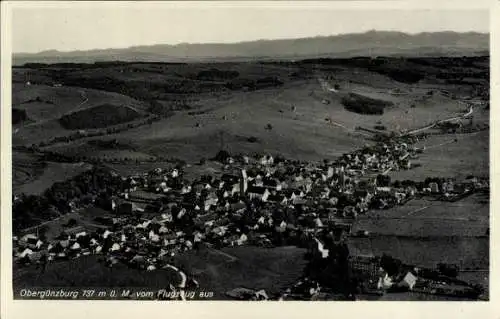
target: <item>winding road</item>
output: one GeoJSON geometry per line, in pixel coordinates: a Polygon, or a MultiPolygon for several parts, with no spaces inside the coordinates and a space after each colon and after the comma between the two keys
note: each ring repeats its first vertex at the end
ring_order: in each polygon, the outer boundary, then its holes
{"type": "Polygon", "coordinates": [[[469,116],[473,113],[473,108],[471,105],[470,108],[468,112],[462,115],[453,117],[443,120],[437,121],[434,123],[424,127],[417,129],[411,131],[401,135],[399,136],[406,136],[416,134],[433,128],[440,124],[453,121],[456,120],[465,118],[469,116]]]}

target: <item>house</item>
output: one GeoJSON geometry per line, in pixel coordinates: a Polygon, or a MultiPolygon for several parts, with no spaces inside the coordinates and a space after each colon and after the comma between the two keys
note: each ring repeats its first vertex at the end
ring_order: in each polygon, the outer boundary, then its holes
{"type": "Polygon", "coordinates": [[[311,191],[311,195],[317,198],[326,199],[328,199],[331,191],[330,190],[328,187],[323,187],[317,186],[319,187],[314,187],[311,191]]]}
{"type": "Polygon", "coordinates": [[[327,173],[326,175],[327,179],[332,178],[334,174],[334,168],[332,167],[328,167],[327,173]]]}
{"type": "Polygon", "coordinates": [[[120,244],[116,243],[114,243],[111,248],[110,250],[113,251],[119,251],[121,248],[120,244]]]}
{"type": "Polygon", "coordinates": [[[379,280],[377,284],[377,289],[388,289],[392,287],[393,285],[392,279],[389,277],[387,273],[384,273],[384,275],[380,277],[379,276],[379,280]]]}
{"type": "Polygon", "coordinates": [[[253,186],[262,187],[264,186],[263,177],[259,174],[253,178],[248,179],[252,182],[251,185],[253,186]]]}
{"type": "Polygon", "coordinates": [[[264,291],[266,290],[260,290],[255,293],[255,298],[258,300],[268,300],[269,298],[266,292],[264,291]]]}
{"type": "Polygon", "coordinates": [[[318,228],[320,228],[324,227],[324,226],[320,218],[318,217],[317,217],[314,222],[315,222],[315,226],[318,228]]]}
{"type": "Polygon", "coordinates": [[[298,206],[302,206],[307,204],[307,200],[303,198],[296,198],[292,201],[293,205],[298,206]]]}
{"type": "Polygon", "coordinates": [[[173,169],[171,173],[171,177],[175,178],[179,176],[179,171],[177,169],[173,169]]]}
{"type": "Polygon", "coordinates": [[[287,204],[288,200],[283,194],[272,194],[268,196],[267,201],[269,202],[281,204],[287,204]]]}
{"type": "Polygon", "coordinates": [[[442,188],[443,192],[448,193],[452,193],[456,190],[454,190],[454,186],[453,182],[449,181],[451,182],[445,182],[442,184],[442,188]]]}
{"type": "Polygon", "coordinates": [[[204,202],[204,210],[207,211],[209,210],[211,206],[213,206],[217,205],[218,199],[217,194],[214,192],[212,192],[208,194],[204,202]]]}
{"type": "Polygon", "coordinates": [[[19,239],[19,242],[20,246],[27,247],[29,247],[33,249],[36,244],[38,240],[38,237],[34,234],[26,234],[19,239]]]}
{"type": "Polygon", "coordinates": [[[329,255],[329,250],[324,248],[323,242],[322,244],[316,237],[315,239],[314,239],[317,245],[317,250],[320,254],[322,258],[327,258],[329,255]]]}
{"type": "Polygon", "coordinates": [[[31,249],[27,248],[25,249],[17,255],[17,257],[22,258],[24,258],[34,253],[33,252],[31,249]]]}
{"type": "MultiPolygon", "coordinates": [[[[243,188],[240,183],[236,183],[226,188],[225,193],[230,194],[230,196],[233,196],[238,193],[242,192],[243,188]]],[[[245,190],[246,192],[246,187],[245,190]]],[[[227,197],[226,195],[225,197],[227,197]]],[[[244,191],[243,192],[244,194],[244,191]]]]}
{"type": "Polygon", "coordinates": [[[246,234],[241,234],[241,236],[236,240],[236,244],[239,246],[243,245],[244,243],[248,241],[248,238],[246,234]]]}
{"type": "Polygon", "coordinates": [[[339,199],[336,197],[332,197],[328,199],[328,201],[331,205],[336,206],[338,203],[339,199]]]}
{"type": "Polygon", "coordinates": [[[431,182],[430,184],[429,182],[429,186],[431,193],[439,193],[439,187],[437,183],[435,182],[431,182]]]}
{"type": "Polygon", "coordinates": [[[376,192],[379,193],[391,193],[392,189],[391,187],[385,186],[383,187],[376,187],[376,192]]]}
{"type": "Polygon", "coordinates": [[[330,222],[334,222],[336,219],[338,215],[338,209],[336,208],[329,208],[327,209],[328,215],[328,221],[330,222]]]}
{"type": "Polygon", "coordinates": [[[263,187],[252,186],[254,187],[249,187],[248,191],[248,195],[250,199],[258,199],[264,202],[267,201],[268,198],[271,194],[267,188],[263,187]]]}
{"type": "Polygon", "coordinates": [[[280,233],[284,232],[287,228],[287,223],[284,221],[282,221],[279,226],[276,227],[277,232],[281,232],[280,233]]]}
{"type": "Polygon", "coordinates": [[[47,256],[41,253],[43,252],[33,252],[33,253],[28,255],[29,260],[33,263],[33,262],[38,263],[41,261],[42,257],[43,256],[47,256]]]}
{"type": "Polygon", "coordinates": [[[108,238],[108,236],[109,236],[114,233],[106,229],[103,233],[102,236],[104,239],[108,238]]]}
{"type": "Polygon", "coordinates": [[[273,165],[274,163],[274,158],[270,155],[266,155],[262,157],[261,157],[259,161],[260,164],[263,165],[273,165]]]}
{"type": "Polygon", "coordinates": [[[298,189],[288,188],[281,191],[281,193],[285,195],[287,198],[287,199],[292,201],[296,199],[297,198],[301,198],[305,196],[304,192],[298,189]]]}
{"type": "Polygon", "coordinates": [[[399,285],[403,287],[407,287],[410,290],[412,290],[416,283],[417,279],[417,277],[413,274],[410,272],[408,272],[399,284],[399,285]]]}

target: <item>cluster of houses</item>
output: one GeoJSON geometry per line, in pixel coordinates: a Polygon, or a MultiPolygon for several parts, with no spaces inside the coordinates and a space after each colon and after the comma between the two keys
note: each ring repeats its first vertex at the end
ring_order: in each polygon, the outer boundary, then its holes
{"type": "MultiPolygon", "coordinates": [[[[367,212],[371,207],[384,208],[399,204],[421,192],[439,192],[452,193],[453,183],[447,182],[439,186],[432,183],[422,190],[410,185],[395,187],[379,179],[390,170],[410,169],[412,160],[421,150],[412,146],[412,139],[388,141],[343,156],[335,162],[325,162],[318,165],[272,157],[268,155],[253,157],[229,157],[225,159],[224,173],[216,176],[205,175],[193,181],[186,181],[180,168],[163,169],[159,168],[145,174],[123,177],[121,191],[104,199],[104,206],[110,210],[110,217],[98,219],[104,226],[92,231],[81,226],[66,230],[52,242],[45,242],[32,233],[15,239],[15,259],[22,263],[44,263],[59,259],[75,258],[92,254],[103,254],[109,267],[121,262],[137,268],[152,271],[161,267],[171,267],[172,258],[178,254],[206,244],[218,247],[248,245],[269,246],[291,244],[312,247],[326,259],[329,253],[323,244],[320,233],[325,233],[325,229],[333,231],[337,240],[350,233],[350,225],[345,221],[367,212]]],[[[410,286],[414,285],[412,277],[408,274],[400,280],[410,286]]],[[[383,286],[388,284],[388,278],[376,283],[383,286]]]]}

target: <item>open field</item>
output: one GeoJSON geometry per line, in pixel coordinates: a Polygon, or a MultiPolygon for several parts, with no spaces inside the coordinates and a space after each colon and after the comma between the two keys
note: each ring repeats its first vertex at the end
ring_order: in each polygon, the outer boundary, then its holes
{"type": "Polygon", "coordinates": [[[90,114],[104,105],[108,105],[112,108],[128,107],[135,112],[143,112],[145,108],[144,103],[124,95],[116,93],[77,87],[55,87],[47,85],[37,85],[33,84],[28,86],[24,84],[14,83],[13,88],[13,106],[18,109],[25,110],[30,121],[29,123],[13,126],[13,145],[29,145],[43,141],[56,136],[65,136],[78,128],[65,127],[59,123],[60,118],[65,117],[71,119],[85,116],[80,120],[84,123],[95,120],[93,117],[86,113],[90,112],[90,114]]]}
{"type": "MultiPolygon", "coordinates": [[[[195,64],[165,64],[157,63],[105,64],[58,68],[14,69],[17,81],[14,93],[16,103],[39,97],[43,101],[56,99],[58,103],[38,106],[41,110],[33,115],[35,122],[21,127],[13,138],[14,145],[37,143],[52,137],[69,135],[72,131],[61,126],[58,119],[87,98],[85,105],[78,107],[81,123],[97,123],[98,119],[85,110],[105,104],[127,106],[147,113],[150,101],[156,101],[158,109],[176,110],[174,115],[154,123],[114,134],[107,134],[99,139],[127,139],[139,144],[138,152],[154,156],[166,156],[183,159],[189,162],[211,157],[223,146],[233,153],[264,152],[278,153],[299,159],[312,160],[335,157],[365,144],[369,135],[355,130],[359,126],[372,129],[374,125],[383,125],[389,130],[399,130],[420,127],[438,119],[444,119],[463,112],[464,107],[455,100],[440,94],[428,94],[438,88],[449,91],[465,91],[466,85],[438,82],[432,77],[444,66],[429,66],[430,73],[419,83],[406,83],[395,80],[377,68],[375,73],[362,62],[353,63],[339,59],[332,64],[233,63],[195,64]],[[346,110],[341,103],[342,97],[352,93],[391,102],[395,105],[386,108],[383,115],[363,115],[346,110]],[[40,84],[26,86],[21,79],[28,80],[34,74],[51,75],[57,69],[58,81],[64,83],[64,87],[52,87],[49,81],[40,79],[40,84]],[[338,92],[325,91],[318,79],[327,77],[330,85],[339,85],[338,92]],[[245,92],[245,87],[252,87],[255,91],[245,92]],[[404,93],[394,94],[394,88],[404,93]],[[255,142],[247,141],[254,136],[255,142]]],[[[387,60],[387,68],[406,63],[387,60]]],[[[75,142],[61,143],[61,148],[68,148],[75,142]]],[[[30,113],[29,103],[26,107],[29,119],[30,113]]],[[[413,61],[411,65],[423,69],[413,61]]]]}
{"type": "Polygon", "coordinates": [[[468,134],[432,136],[420,143],[420,147],[425,145],[426,149],[415,162],[422,166],[409,170],[394,171],[389,173],[392,179],[397,179],[402,180],[406,179],[421,180],[431,176],[464,178],[469,175],[484,176],[489,176],[489,130],[476,133],[468,134]],[[453,142],[456,137],[457,142],[453,142]]]}
{"type": "Polygon", "coordinates": [[[368,238],[350,238],[350,250],[359,254],[372,254],[375,256],[379,256],[385,253],[406,263],[416,265],[423,267],[435,267],[437,263],[450,263],[459,265],[463,269],[489,269],[489,242],[488,238],[475,238],[458,236],[454,237],[424,238],[399,237],[392,235],[381,235],[368,238]]]}
{"type": "Polygon", "coordinates": [[[45,272],[32,266],[14,271],[13,286],[14,284],[14,294],[22,288],[37,287],[49,288],[50,287],[96,287],[116,288],[120,287],[141,288],[168,288],[170,284],[176,285],[181,281],[176,271],[169,269],[162,269],[151,272],[130,268],[125,265],[119,264],[111,268],[106,267],[103,263],[98,261],[99,256],[86,256],[76,259],[63,262],[57,262],[49,264],[45,272]]]}
{"type": "Polygon", "coordinates": [[[369,238],[352,238],[352,248],[359,253],[379,255],[385,253],[409,263],[424,266],[433,266],[440,262],[458,263],[464,268],[470,268],[489,269],[489,240],[486,233],[489,228],[489,205],[481,203],[482,195],[473,195],[454,203],[424,200],[410,200],[406,205],[387,210],[372,211],[367,215],[357,219],[353,226],[353,231],[366,230],[370,232],[369,238]]]}
{"type": "MultiPolygon", "coordinates": [[[[268,293],[276,293],[292,284],[301,276],[305,262],[303,258],[304,250],[293,247],[286,247],[267,249],[252,247],[225,248],[221,251],[209,248],[204,248],[197,252],[193,251],[174,258],[173,262],[189,276],[193,276],[200,284],[200,289],[204,291],[213,291],[216,299],[227,299],[225,292],[234,288],[243,287],[254,289],[264,289],[268,293]]],[[[98,262],[98,256],[87,256],[75,260],[51,263],[44,272],[34,266],[15,270],[13,279],[15,292],[26,287],[115,287],[146,288],[150,289],[159,288],[168,288],[170,284],[176,285],[179,280],[178,275],[169,269],[164,269],[147,272],[129,268],[119,264],[112,268],[105,267],[102,263],[98,262]]]]}
{"type": "Polygon", "coordinates": [[[50,187],[56,182],[64,181],[82,172],[91,168],[91,165],[84,163],[69,163],[47,162],[43,162],[35,158],[34,157],[27,162],[28,155],[16,152],[13,155],[13,191],[15,194],[24,193],[28,195],[33,194],[40,194],[50,187]]]}
{"type": "Polygon", "coordinates": [[[193,252],[180,256],[176,260],[186,272],[194,275],[200,283],[200,287],[210,291],[214,291],[216,299],[226,299],[225,292],[234,288],[243,287],[253,289],[264,289],[268,293],[275,293],[292,284],[302,275],[305,264],[304,256],[305,250],[293,247],[263,248],[249,247],[225,248],[220,251],[207,248],[200,252],[193,252]]]}
{"type": "Polygon", "coordinates": [[[471,198],[466,198],[454,203],[446,202],[419,200],[412,200],[403,206],[397,206],[388,210],[383,210],[371,211],[368,214],[357,219],[353,226],[353,231],[362,230],[366,230],[374,234],[391,236],[438,237],[458,236],[471,237],[476,237],[485,236],[487,230],[489,226],[489,205],[477,202],[480,197],[476,195],[471,198]]]}
{"type": "Polygon", "coordinates": [[[40,157],[30,153],[24,152],[18,152],[14,151],[12,154],[13,162],[13,172],[12,176],[13,188],[19,187],[23,185],[31,182],[43,174],[44,170],[46,167],[46,163],[43,162],[40,157]]]}
{"type": "Polygon", "coordinates": [[[458,301],[456,302],[465,301],[469,301],[470,299],[455,297],[436,295],[425,294],[416,292],[402,292],[398,293],[387,293],[380,297],[378,296],[360,296],[359,300],[366,300],[389,301],[439,301],[446,302],[449,301],[458,301]]]}
{"type": "Polygon", "coordinates": [[[421,218],[450,220],[451,219],[466,221],[481,221],[487,224],[489,219],[489,202],[485,195],[481,194],[475,194],[455,202],[443,202],[434,200],[422,199],[414,199],[409,201],[402,206],[397,206],[387,210],[375,210],[368,213],[366,217],[373,218],[396,218],[413,220],[421,218]]]}
{"type": "Polygon", "coordinates": [[[111,169],[124,176],[132,175],[141,174],[151,171],[156,168],[167,168],[172,167],[172,164],[167,162],[156,161],[154,162],[142,162],[137,163],[133,162],[125,163],[106,163],[105,165],[111,169]]]}

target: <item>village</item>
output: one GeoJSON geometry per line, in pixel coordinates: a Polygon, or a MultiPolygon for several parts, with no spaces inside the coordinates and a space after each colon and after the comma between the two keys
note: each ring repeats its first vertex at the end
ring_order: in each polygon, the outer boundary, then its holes
{"type": "Polygon", "coordinates": [[[168,268],[178,271],[181,281],[171,289],[180,291],[204,285],[174,265],[173,257],[187,251],[210,247],[217,249],[224,247],[251,245],[264,247],[295,246],[307,248],[309,263],[307,273],[301,281],[278,296],[268,296],[265,291],[256,292],[243,288],[227,293],[233,299],[289,299],[322,300],[339,293],[352,298],[361,292],[378,294],[391,291],[412,290],[424,293],[478,297],[480,288],[447,276],[452,266],[445,266],[439,271],[405,265],[387,256],[366,257],[350,255],[346,244],[350,236],[371,236],[368,231],[351,232],[352,221],[373,209],[384,209],[403,204],[410,199],[427,196],[441,200],[453,201],[488,187],[488,181],[472,177],[461,181],[433,178],[418,182],[408,181],[391,181],[387,172],[412,169],[413,162],[423,150],[413,146],[421,136],[403,136],[382,141],[345,155],[333,162],[327,160],[317,164],[289,160],[269,155],[251,156],[231,156],[227,151],[220,151],[214,160],[222,163],[224,171],[217,175],[203,175],[192,181],[185,180],[183,167],[155,169],[147,173],[123,177],[113,172],[109,173],[117,185],[114,192],[109,191],[93,194],[90,202],[75,198],[67,203],[69,213],[77,213],[92,207],[99,207],[108,213],[95,217],[94,228],[72,222],[55,238],[45,238],[37,231],[17,234],[13,240],[14,262],[20,265],[37,264],[46,269],[50,263],[92,255],[100,255],[109,267],[122,263],[146,271],[168,268]],[[326,277],[318,274],[331,273],[326,277]]]}

